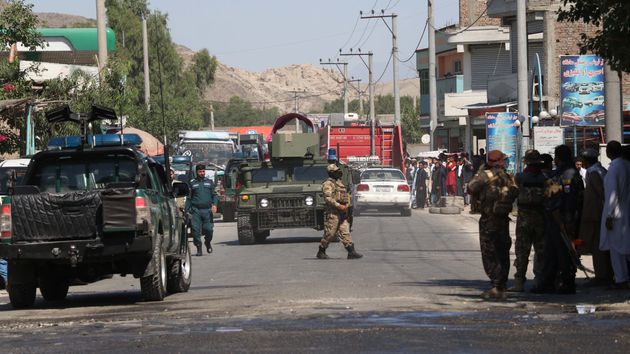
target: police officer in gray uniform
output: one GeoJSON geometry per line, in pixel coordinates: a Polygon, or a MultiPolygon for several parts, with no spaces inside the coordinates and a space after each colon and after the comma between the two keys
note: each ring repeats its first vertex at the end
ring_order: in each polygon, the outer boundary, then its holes
{"type": "Polygon", "coordinates": [[[208,253],[212,252],[211,242],[213,235],[213,215],[217,210],[218,197],[216,193],[214,182],[205,177],[205,165],[200,164],[196,166],[196,178],[190,181],[190,194],[186,201],[185,210],[190,216],[193,239],[194,244],[197,250],[196,256],[202,256],[201,239],[201,232],[205,237],[205,245],[208,253]]]}

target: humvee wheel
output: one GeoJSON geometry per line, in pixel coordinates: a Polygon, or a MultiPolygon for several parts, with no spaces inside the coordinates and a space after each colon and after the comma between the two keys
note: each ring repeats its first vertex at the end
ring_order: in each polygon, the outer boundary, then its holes
{"type": "Polygon", "coordinates": [[[14,308],[24,308],[32,306],[35,302],[37,286],[34,277],[34,270],[31,266],[22,264],[9,264],[8,271],[7,291],[8,291],[11,304],[14,308]]]}
{"type": "Polygon", "coordinates": [[[39,284],[40,292],[43,298],[47,301],[60,301],[65,299],[67,295],[69,288],[69,284],[67,280],[59,277],[51,276],[45,276],[39,278],[39,284]]]}
{"type": "Polygon", "coordinates": [[[248,213],[238,213],[237,222],[237,229],[239,244],[244,245],[250,245],[255,243],[256,239],[254,235],[253,228],[251,222],[251,215],[248,213]]]}

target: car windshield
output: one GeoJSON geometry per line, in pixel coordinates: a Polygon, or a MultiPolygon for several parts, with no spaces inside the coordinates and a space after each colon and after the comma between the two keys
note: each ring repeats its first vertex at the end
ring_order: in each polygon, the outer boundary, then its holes
{"type": "Polygon", "coordinates": [[[138,166],[137,161],[131,155],[114,153],[112,154],[86,155],[76,156],[72,155],[52,156],[38,161],[35,170],[27,184],[38,186],[41,192],[52,192],[61,193],[106,188],[108,183],[119,182],[135,182],[138,166]]]}
{"type": "Polygon", "coordinates": [[[220,166],[225,166],[227,162],[231,159],[234,151],[233,144],[228,142],[207,142],[201,143],[185,142],[180,147],[180,153],[185,156],[192,156],[193,162],[210,162],[220,166]]]}
{"type": "Polygon", "coordinates": [[[255,183],[280,182],[286,181],[286,173],[284,169],[270,168],[261,168],[252,170],[252,182],[255,183]]]}
{"type": "Polygon", "coordinates": [[[361,175],[361,180],[401,180],[405,181],[404,176],[400,170],[368,170],[364,171],[361,175]]]}
{"type": "Polygon", "coordinates": [[[16,181],[15,179],[14,185],[20,184],[26,172],[27,167],[0,167],[0,194],[7,194],[8,190],[8,186],[10,177],[11,177],[12,171],[15,171],[16,181]]]}
{"type": "Polygon", "coordinates": [[[322,182],[328,178],[328,174],[325,166],[303,166],[294,168],[293,175],[293,181],[318,181],[322,182]]]}

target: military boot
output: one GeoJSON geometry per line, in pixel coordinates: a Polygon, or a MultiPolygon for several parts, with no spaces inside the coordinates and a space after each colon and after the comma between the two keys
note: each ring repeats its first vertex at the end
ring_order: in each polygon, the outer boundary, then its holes
{"type": "Polygon", "coordinates": [[[320,245],[319,248],[319,250],[316,256],[319,259],[329,259],[329,257],[326,253],[326,248],[320,245]]]}
{"type": "Polygon", "coordinates": [[[358,259],[363,257],[363,255],[356,252],[354,246],[354,244],[349,244],[346,248],[346,249],[348,252],[347,260],[348,259],[358,259]]]}
{"type": "Polygon", "coordinates": [[[525,289],[524,288],[525,280],[521,278],[515,278],[514,285],[506,290],[509,292],[524,292],[525,289]]]}
{"type": "Polygon", "coordinates": [[[197,244],[195,244],[197,251],[196,255],[194,256],[201,256],[203,255],[202,250],[201,244],[199,243],[197,244]]]}
{"type": "Polygon", "coordinates": [[[497,301],[505,300],[506,296],[505,291],[496,287],[494,287],[482,293],[482,298],[486,300],[499,300],[497,301]]]}
{"type": "Polygon", "coordinates": [[[210,239],[206,237],[204,240],[204,243],[208,254],[212,253],[213,251],[211,244],[211,240],[210,239]]]}

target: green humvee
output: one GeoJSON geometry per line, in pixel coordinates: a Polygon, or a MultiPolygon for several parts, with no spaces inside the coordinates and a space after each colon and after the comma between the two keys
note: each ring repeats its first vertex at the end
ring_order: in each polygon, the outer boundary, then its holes
{"type": "MultiPolygon", "coordinates": [[[[274,134],[270,144],[271,157],[270,161],[252,162],[243,162],[239,167],[237,178],[240,187],[237,191],[237,221],[238,239],[240,244],[251,244],[264,241],[273,229],[308,228],[323,230],[325,207],[321,185],[328,177],[327,168],[329,162],[319,154],[319,136],[315,133],[294,133],[292,134],[274,134]]],[[[351,174],[347,165],[337,164],[344,172],[344,182],[350,191],[351,174]]]]}

